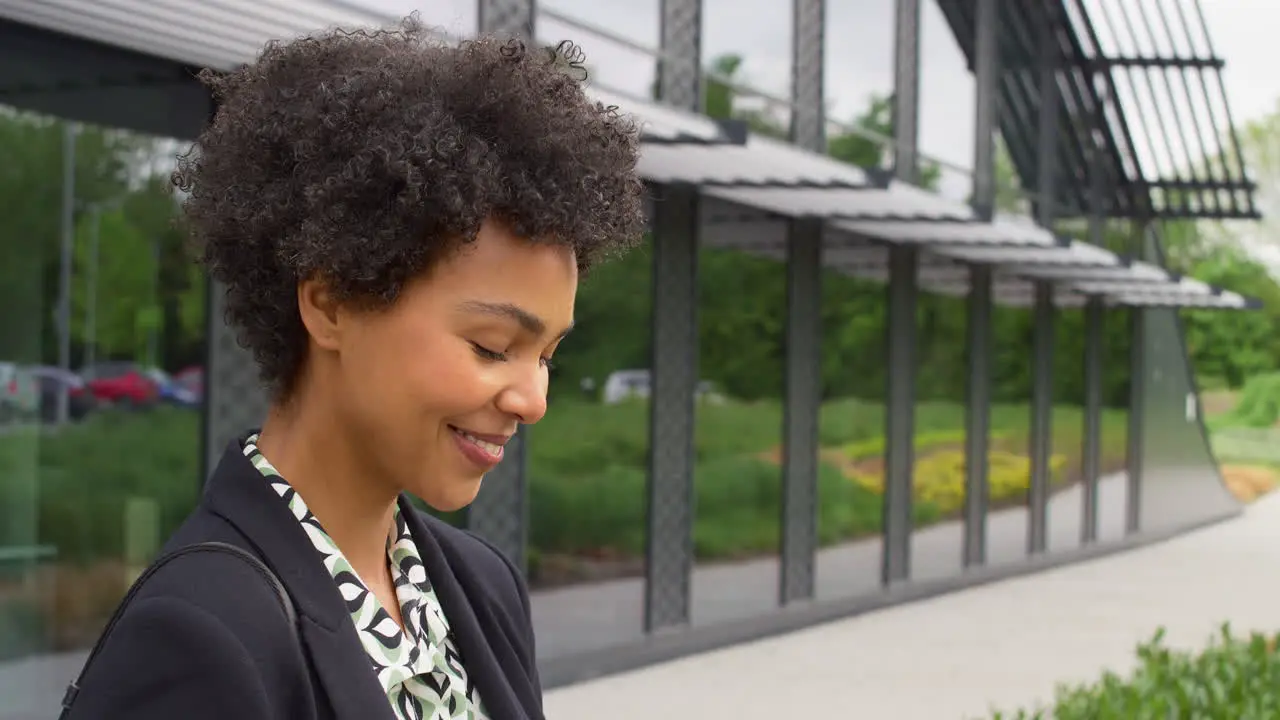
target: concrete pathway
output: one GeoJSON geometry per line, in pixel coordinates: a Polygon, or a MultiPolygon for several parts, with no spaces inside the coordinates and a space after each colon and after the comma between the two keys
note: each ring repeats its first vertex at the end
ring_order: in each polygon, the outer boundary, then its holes
{"type": "Polygon", "coordinates": [[[1240,630],[1280,630],[1280,498],[1279,494],[1259,500],[1237,519],[1138,550],[897,607],[779,637],[554,690],[546,695],[548,717],[558,720],[647,720],[657,712],[667,719],[859,717],[901,720],[958,720],[985,716],[993,706],[1008,709],[1050,699],[1057,682],[1092,680],[1106,668],[1124,672],[1132,667],[1134,646],[1164,625],[1170,645],[1202,647],[1225,620],[1240,630]]]}

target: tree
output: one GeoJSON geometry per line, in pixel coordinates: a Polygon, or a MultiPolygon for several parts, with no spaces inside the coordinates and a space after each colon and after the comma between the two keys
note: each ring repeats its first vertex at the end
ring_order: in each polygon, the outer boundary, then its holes
{"type": "Polygon", "coordinates": [[[99,358],[107,357],[143,360],[146,351],[149,333],[160,329],[161,317],[156,280],[157,260],[154,241],[131,224],[121,208],[99,215],[97,223],[98,249],[96,260],[96,292],[91,296],[89,279],[95,275],[94,214],[85,215],[77,228],[75,250],[76,282],[73,287],[73,336],[81,343],[89,342],[86,323],[92,305],[95,321],[94,334],[99,358]]]}
{"type": "MultiPolygon", "coordinates": [[[[132,330],[125,330],[123,318],[98,313],[102,339],[132,357],[139,326],[164,334],[171,328],[158,308],[169,307],[191,282],[193,270],[182,249],[181,234],[173,228],[177,209],[167,191],[167,183],[148,160],[158,153],[158,141],[121,131],[79,125],[76,136],[74,221],[77,226],[73,278],[73,358],[83,336],[83,312],[87,261],[87,224],[92,206],[122,208],[113,218],[109,212],[103,216],[101,241],[100,308],[110,305],[133,309],[132,330]],[[154,278],[156,247],[167,270],[162,272],[158,289],[133,276],[149,269],[154,278]],[[156,201],[158,188],[164,188],[166,200],[156,201]]],[[[5,161],[0,162],[0,308],[0,359],[51,363],[57,360],[56,310],[60,293],[63,123],[47,117],[0,108],[0,146],[5,161]]],[[[198,339],[202,334],[192,325],[182,336],[188,340],[198,339]]]]}
{"type": "MultiPolygon", "coordinates": [[[[885,143],[873,136],[892,139],[895,135],[892,99],[886,96],[874,95],[870,99],[866,110],[852,120],[852,125],[871,132],[865,133],[850,131],[832,136],[828,140],[828,154],[838,159],[865,168],[882,168],[887,165],[886,156],[891,148],[885,143]]],[[[925,161],[919,165],[920,186],[930,189],[936,189],[941,178],[941,168],[935,163],[925,161]]]]}

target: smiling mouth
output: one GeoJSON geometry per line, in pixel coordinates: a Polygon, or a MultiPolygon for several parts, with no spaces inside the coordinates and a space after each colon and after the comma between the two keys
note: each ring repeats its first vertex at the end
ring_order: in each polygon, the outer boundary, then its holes
{"type": "Polygon", "coordinates": [[[450,426],[451,429],[458,435],[487,453],[494,456],[502,456],[504,443],[498,443],[482,439],[471,433],[456,427],[450,426]]]}

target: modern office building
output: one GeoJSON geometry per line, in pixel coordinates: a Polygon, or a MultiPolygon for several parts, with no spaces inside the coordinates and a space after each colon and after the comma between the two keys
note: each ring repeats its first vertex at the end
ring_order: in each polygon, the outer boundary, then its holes
{"type": "MultiPolygon", "coordinates": [[[[484,535],[527,568],[544,681],[557,685],[1150,542],[1238,513],[1209,447],[1179,313],[1188,308],[1248,312],[1254,301],[1165,269],[1164,232],[1200,218],[1257,218],[1213,52],[1194,0],[1161,0],[1121,14],[1082,0],[881,0],[888,132],[828,118],[834,17],[854,18],[872,3],[760,0],[780,21],[775,42],[790,55],[789,93],[755,92],[701,51],[710,28],[733,17],[697,0],[648,0],[617,10],[648,13],[657,39],[642,43],[624,27],[582,20],[533,0],[477,0],[475,30],[625,49],[652,92],[609,86],[610,67],[594,67],[589,93],[642,122],[641,172],[651,187],[651,234],[647,246],[585,281],[576,331],[545,421],[527,430],[459,522],[484,535]],[[922,19],[932,13],[958,48],[972,79],[973,168],[962,199],[937,190],[930,174],[952,171],[920,148],[922,19]],[[1022,200],[999,197],[1009,181],[1022,200]]],[[[234,69],[269,42],[329,27],[386,25],[397,19],[355,0],[0,0],[0,121],[0,181],[1,191],[0,264],[0,394],[14,409],[0,425],[0,720],[45,718],[133,576],[197,499],[204,473],[229,439],[258,422],[265,407],[251,362],[223,321],[220,290],[187,270],[172,232],[139,220],[155,157],[193,139],[216,109],[193,71],[234,69]],[[108,128],[159,139],[131,156],[108,128]]]]}

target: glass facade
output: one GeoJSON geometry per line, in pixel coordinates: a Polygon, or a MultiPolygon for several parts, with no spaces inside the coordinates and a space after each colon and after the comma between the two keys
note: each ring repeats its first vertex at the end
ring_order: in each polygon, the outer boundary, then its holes
{"type": "MultiPolygon", "coordinates": [[[[0,720],[51,720],[64,688],[129,585],[197,500],[203,474],[231,436],[258,422],[265,407],[251,360],[222,321],[219,294],[187,259],[166,175],[176,142],[0,106],[0,720]]],[[[782,539],[807,510],[787,506],[787,268],[778,218],[750,220],[778,226],[773,251],[748,254],[698,240],[722,233],[695,212],[683,223],[656,221],[643,248],[593,271],[580,288],[576,329],[557,355],[546,419],[526,434],[523,468],[502,468],[481,530],[516,542],[531,589],[538,652],[552,682],[584,676],[653,640],[646,630],[662,625],[662,640],[728,626],[766,626],[780,615],[780,581],[790,570],[782,539]],[[664,422],[692,409],[691,433],[675,433],[664,422]],[[667,325],[657,308],[693,316],[667,325]]],[[[915,299],[913,424],[904,440],[910,448],[909,514],[899,519],[910,541],[886,540],[887,385],[896,372],[885,262],[825,264],[821,274],[820,345],[809,361],[819,374],[815,472],[789,481],[812,484],[813,559],[811,596],[830,607],[881,596],[885,552],[899,552],[909,570],[905,583],[956,580],[964,575],[968,304],[955,294],[923,291],[915,299]]],[[[1138,368],[1144,443],[1128,443],[1131,376],[1108,370],[1102,393],[1098,539],[1122,540],[1137,487],[1140,530],[1174,530],[1234,511],[1206,442],[1175,310],[1147,310],[1137,336],[1147,363],[1138,368]],[[1143,471],[1138,483],[1126,482],[1126,463],[1143,471]]],[[[991,313],[990,443],[984,523],[986,564],[1016,568],[1028,555],[1033,311],[997,306],[991,313]]],[[[1056,310],[1046,525],[1047,552],[1066,553],[1081,546],[1084,411],[1083,312],[1056,310]]],[[[1126,367],[1130,353],[1128,311],[1107,309],[1103,334],[1103,367],[1126,367]]],[[[862,139],[843,137],[843,159],[887,169],[889,154],[862,139]]],[[[651,69],[626,75],[621,62],[606,68],[634,95],[647,95],[655,80],[651,69]]],[[[869,121],[884,120],[893,79],[871,76],[869,121]]],[[[789,118],[758,103],[746,106],[756,127],[780,131],[789,118]]],[[[773,42],[786,43],[787,15],[776,12],[773,42]]],[[[732,8],[709,2],[703,18],[712,24],[732,8]]],[[[828,43],[827,56],[843,58],[856,43],[828,43]]],[[[878,1],[877,22],[890,23],[893,3],[878,1]]],[[[942,179],[941,190],[967,195],[969,187],[942,179]]],[[[652,45],[656,22],[633,29],[652,45]]],[[[852,5],[832,3],[831,19],[852,5]]],[[[936,32],[946,19],[930,9],[936,32]]]]}
{"type": "Polygon", "coordinates": [[[170,141],[87,125],[77,125],[30,113],[0,112],[0,152],[9,171],[0,181],[6,209],[0,227],[0,479],[0,699],[0,717],[50,718],[64,687],[132,581],[193,506],[199,489],[206,293],[202,276],[188,260],[165,170],[176,146],[170,141]]]}

